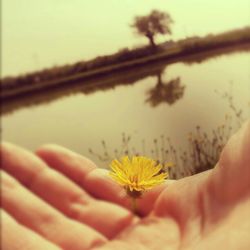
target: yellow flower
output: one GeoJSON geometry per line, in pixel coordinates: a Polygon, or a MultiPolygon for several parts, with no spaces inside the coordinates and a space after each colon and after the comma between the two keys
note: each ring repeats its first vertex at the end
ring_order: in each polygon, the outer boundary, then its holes
{"type": "Polygon", "coordinates": [[[159,184],[163,183],[166,178],[168,177],[168,173],[164,171],[162,165],[153,160],[146,157],[141,156],[135,157],[135,156],[130,160],[128,156],[122,157],[120,162],[116,159],[112,161],[110,166],[112,170],[109,175],[118,183],[124,187],[129,195],[135,198],[139,197],[143,191],[150,189],[159,184]]]}

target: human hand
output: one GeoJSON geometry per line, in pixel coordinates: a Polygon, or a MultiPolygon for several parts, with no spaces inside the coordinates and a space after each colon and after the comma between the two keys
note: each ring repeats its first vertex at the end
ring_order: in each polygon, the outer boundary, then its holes
{"type": "Polygon", "coordinates": [[[104,250],[121,249],[125,250],[168,249],[217,249],[223,247],[223,249],[250,249],[250,241],[248,236],[250,229],[249,217],[250,213],[250,123],[247,123],[237,134],[233,136],[223,151],[220,160],[215,169],[176,181],[168,181],[164,184],[146,193],[138,205],[141,216],[137,217],[129,212],[129,201],[126,197],[124,191],[108,177],[105,170],[96,168],[94,164],[85,158],[58,146],[49,145],[41,148],[37,151],[37,156],[11,144],[3,144],[1,152],[2,162],[2,237],[2,246],[4,250],[27,250],[31,249],[44,250],[65,249],[69,250],[88,249],[104,250]]]}

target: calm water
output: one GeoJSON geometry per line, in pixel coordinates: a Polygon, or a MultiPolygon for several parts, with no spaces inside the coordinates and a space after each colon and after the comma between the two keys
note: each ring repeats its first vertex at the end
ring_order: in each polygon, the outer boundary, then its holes
{"type": "MultiPolygon", "coordinates": [[[[102,167],[106,167],[109,160],[103,161],[89,151],[90,147],[96,153],[105,156],[103,144],[105,144],[110,158],[115,157],[115,148],[120,152],[122,143],[122,133],[124,137],[131,137],[128,145],[131,155],[134,151],[157,157],[156,150],[152,151],[155,147],[155,139],[170,137],[173,145],[177,150],[186,148],[188,134],[194,130],[198,124],[208,134],[214,129],[225,122],[225,114],[231,114],[233,118],[236,129],[242,121],[238,121],[233,111],[229,106],[229,102],[221,96],[226,92],[232,93],[234,106],[243,111],[241,118],[245,119],[249,117],[250,85],[250,60],[248,52],[224,55],[201,63],[188,64],[181,62],[159,67],[160,69],[145,78],[141,77],[133,84],[121,85],[105,90],[98,90],[87,95],[82,91],[75,94],[59,98],[49,102],[27,108],[23,107],[2,117],[3,139],[33,150],[43,143],[56,143],[69,148],[89,157],[102,167]],[[149,101],[151,93],[151,102],[149,101]]],[[[152,70],[152,66],[143,70],[146,72],[152,70]]]]}

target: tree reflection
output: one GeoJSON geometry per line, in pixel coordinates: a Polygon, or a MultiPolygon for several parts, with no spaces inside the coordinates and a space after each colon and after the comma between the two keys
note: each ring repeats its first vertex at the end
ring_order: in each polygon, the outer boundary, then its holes
{"type": "Polygon", "coordinates": [[[171,105],[183,96],[185,87],[181,85],[180,78],[173,79],[167,83],[163,83],[161,77],[162,77],[162,73],[168,65],[177,61],[181,61],[189,65],[196,63],[202,63],[209,59],[223,55],[227,53],[244,52],[249,52],[249,44],[242,46],[233,46],[229,48],[224,48],[199,54],[194,56],[187,56],[180,59],[166,60],[144,65],[137,66],[133,68],[129,68],[119,71],[119,70],[105,74],[98,75],[94,77],[87,77],[86,79],[68,80],[57,85],[51,84],[51,86],[44,87],[44,83],[40,83],[41,87],[36,88],[32,91],[33,87],[29,84],[24,86],[26,90],[21,94],[14,94],[20,90],[18,86],[16,90],[10,83],[3,88],[2,86],[0,95],[1,99],[1,106],[0,113],[5,114],[10,113],[24,107],[28,107],[35,106],[51,102],[61,98],[79,93],[82,93],[88,95],[92,94],[98,91],[105,91],[112,90],[116,87],[122,85],[132,85],[147,77],[153,76],[157,76],[157,82],[156,86],[147,92],[147,97],[146,101],[153,107],[158,106],[160,103],[165,102],[171,105]]]}
{"type": "Polygon", "coordinates": [[[162,73],[158,73],[160,74],[157,74],[157,82],[156,86],[148,91],[148,97],[146,100],[152,107],[156,107],[157,106],[161,103],[167,103],[170,105],[174,104],[177,100],[183,97],[185,86],[181,85],[181,81],[180,77],[178,77],[167,82],[168,83],[163,83],[162,78],[162,73]]]}

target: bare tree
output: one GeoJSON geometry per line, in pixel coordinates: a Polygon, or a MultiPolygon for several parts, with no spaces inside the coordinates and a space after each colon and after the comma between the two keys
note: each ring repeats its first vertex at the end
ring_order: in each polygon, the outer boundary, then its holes
{"type": "Polygon", "coordinates": [[[137,33],[140,35],[142,35],[146,36],[149,40],[150,44],[152,47],[156,47],[155,41],[154,39],[157,34],[163,34],[161,35],[167,34],[171,34],[171,31],[170,26],[173,22],[173,21],[169,14],[167,13],[156,10],[153,10],[149,15],[143,16],[139,16],[135,17],[134,21],[131,27],[135,28],[137,33]]]}

